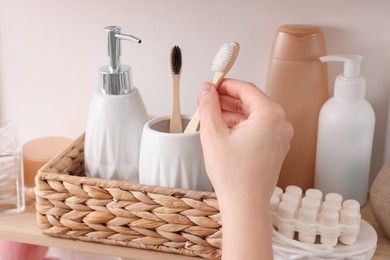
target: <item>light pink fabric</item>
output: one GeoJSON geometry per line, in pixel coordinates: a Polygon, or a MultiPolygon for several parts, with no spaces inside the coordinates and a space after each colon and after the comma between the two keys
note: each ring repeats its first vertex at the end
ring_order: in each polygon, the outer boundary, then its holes
{"type": "Polygon", "coordinates": [[[46,254],[47,250],[48,252],[48,247],[44,246],[40,246],[28,244],[9,241],[4,240],[0,240],[0,260],[42,260],[46,254]]]}

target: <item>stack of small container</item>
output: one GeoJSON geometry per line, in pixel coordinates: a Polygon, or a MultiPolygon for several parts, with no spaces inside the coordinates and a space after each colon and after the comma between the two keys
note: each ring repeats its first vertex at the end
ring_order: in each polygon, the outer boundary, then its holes
{"type": "Polygon", "coordinates": [[[360,204],[355,200],[343,200],[342,195],[335,193],[328,193],[323,201],[323,195],[321,191],[317,189],[309,189],[302,196],[302,189],[296,186],[287,186],[285,193],[281,188],[276,187],[270,203],[270,210],[274,227],[277,231],[286,236],[293,239],[297,236],[298,240],[305,243],[315,243],[319,235],[319,243],[336,246],[339,240],[342,244],[350,245],[355,244],[359,233],[361,216],[360,211],[360,204]]]}

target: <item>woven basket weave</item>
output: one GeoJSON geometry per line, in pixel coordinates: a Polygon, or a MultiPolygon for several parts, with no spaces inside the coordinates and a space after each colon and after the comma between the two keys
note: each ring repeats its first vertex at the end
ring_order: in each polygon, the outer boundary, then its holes
{"type": "Polygon", "coordinates": [[[165,188],[119,181],[85,177],[84,160],[84,134],[65,150],[40,169],[35,180],[35,184],[37,221],[44,234],[57,237],[115,245],[153,250],[190,256],[198,256],[208,259],[219,259],[221,255],[221,246],[222,238],[220,215],[217,200],[214,193],[172,188],[165,188]]]}

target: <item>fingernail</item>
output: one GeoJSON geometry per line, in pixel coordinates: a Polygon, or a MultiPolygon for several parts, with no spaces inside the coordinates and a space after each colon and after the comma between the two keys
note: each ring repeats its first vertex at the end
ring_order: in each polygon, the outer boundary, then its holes
{"type": "Polygon", "coordinates": [[[201,85],[200,90],[200,95],[203,95],[209,92],[211,88],[211,85],[206,83],[205,83],[201,85]]]}

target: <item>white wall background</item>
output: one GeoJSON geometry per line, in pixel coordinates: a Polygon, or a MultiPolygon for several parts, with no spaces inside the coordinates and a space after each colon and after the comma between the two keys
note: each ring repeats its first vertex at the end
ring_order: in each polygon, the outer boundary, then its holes
{"type": "MultiPolygon", "coordinates": [[[[61,135],[75,138],[84,131],[92,93],[98,86],[98,68],[107,63],[105,25],[121,25],[124,32],[139,36],[144,42],[140,45],[124,42],[122,46],[122,62],[132,66],[134,82],[141,92],[149,113],[155,115],[170,114],[171,82],[169,59],[170,48],[176,44],[181,46],[183,54],[182,85],[182,113],[192,114],[195,109],[199,83],[211,79],[210,65],[220,45],[225,42],[236,41],[241,44],[241,52],[229,76],[253,82],[262,89],[264,85],[271,46],[276,31],[281,24],[290,23],[316,24],[323,28],[328,54],[339,54],[354,53],[363,55],[362,74],[368,79],[367,98],[373,106],[377,116],[372,166],[372,176],[376,174],[382,166],[388,106],[390,81],[390,1],[346,0],[342,1],[330,0],[286,0],[268,1],[262,0],[224,1],[220,0],[210,1],[201,0],[195,1],[171,0],[160,1],[140,0],[57,0],[12,0],[0,0],[0,119],[14,120],[18,125],[22,143],[34,138],[50,135],[61,135]]],[[[343,67],[333,63],[329,67],[330,92],[332,91],[334,79],[343,67]]]]}
{"type": "MultiPolygon", "coordinates": [[[[382,166],[387,117],[390,82],[390,0],[369,0],[277,0],[273,1],[251,0],[236,1],[230,0],[199,0],[195,1],[175,0],[156,1],[146,0],[11,0],[0,0],[0,119],[8,119],[17,122],[22,143],[34,138],[51,135],[60,135],[75,138],[84,131],[92,93],[98,86],[98,68],[107,63],[105,25],[121,25],[124,32],[139,36],[144,42],[139,46],[126,42],[122,44],[123,53],[122,62],[133,66],[134,83],[139,89],[150,114],[157,115],[170,114],[171,82],[169,59],[170,47],[180,45],[183,53],[182,88],[181,94],[183,114],[192,114],[195,109],[199,83],[211,79],[210,65],[219,46],[224,42],[237,41],[242,47],[237,61],[229,76],[253,82],[262,88],[264,85],[271,46],[276,31],[281,24],[292,23],[316,24],[323,28],[328,54],[361,54],[364,58],[362,73],[368,81],[367,98],[376,111],[376,126],[372,164],[372,179],[382,166]]],[[[334,63],[329,66],[329,84],[332,92],[334,79],[343,67],[334,63]]]]}

